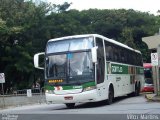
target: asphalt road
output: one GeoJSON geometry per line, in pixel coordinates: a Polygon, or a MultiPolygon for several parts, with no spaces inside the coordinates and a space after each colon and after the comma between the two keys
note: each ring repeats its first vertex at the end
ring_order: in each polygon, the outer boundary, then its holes
{"type": "Polygon", "coordinates": [[[147,120],[151,120],[149,119],[155,120],[160,119],[160,103],[156,102],[147,102],[143,95],[136,97],[123,97],[117,98],[113,104],[111,105],[106,105],[105,102],[88,103],[82,104],[77,104],[74,109],[67,109],[65,105],[63,104],[42,104],[23,106],[19,107],[0,110],[0,112],[2,120],[9,115],[13,115],[14,118],[18,117],[18,118],[14,120],[52,120],[50,119],[57,120],[84,120],[84,119],[91,120],[99,120],[103,119],[107,120],[108,119],[112,120],[119,119],[117,120],[134,119],[143,119],[147,118],[147,120]],[[143,116],[145,115],[150,115],[148,116],[143,116]]]}

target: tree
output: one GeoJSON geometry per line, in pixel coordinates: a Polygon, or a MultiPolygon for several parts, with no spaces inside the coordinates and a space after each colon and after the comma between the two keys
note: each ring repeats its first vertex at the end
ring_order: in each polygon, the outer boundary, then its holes
{"type": "Polygon", "coordinates": [[[0,72],[4,72],[6,75],[6,81],[5,88],[15,87],[18,89],[27,88],[31,87],[32,83],[40,76],[43,76],[43,71],[39,71],[33,68],[33,57],[35,53],[44,51],[46,44],[48,40],[53,38],[71,35],[80,34],[87,34],[95,33],[103,35],[109,38],[111,38],[128,45],[129,46],[140,50],[143,54],[144,59],[146,62],[149,58],[147,47],[142,41],[141,38],[147,36],[152,35],[158,31],[160,23],[159,16],[155,16],[148,13],[143,13],[138,11],[121,9],[117,10],[103,10],[93,9],[80,11],[76,10],[68,10],[68,9],[72,3],[65,3],[61,5],[51,4],[43,2],[35,5],[31,0],[26,1],[22,0],[0,0],[0,59],[0,72]]]}
{"type": "Polygon", "coordinates": [[[6,77],[5,89],[10,89],[8,88],[14,87],[18,89],[26,88],[30,87],[34,79],[33,80],[34,74],[33,59],[35,43],[34,41],[38,40],[41,41],[41,39],[36,38],[36,35],[40,25],[44,22],[46,15],[49,11],[49,5],[43,3],[38,6],[37,6],[33,3],[29,1],[27,2],[22,1],[24,0],[0,0],[0,36],[1,34],[0,43],[0,47],[1,51],[0,56],[1,57],[0,61],[1,67],[0,66],[0,71],[5,73],[6,77]]]}
{"type": "Polygon", "coordinates": [[[133,36],[133,32],[131,28],[126,28],[128,27],[124,28],[122,32],[122,36],[124,39],[124,44],[128,45],[128,46],[133,48],[136,49],[136,46],[134,42],[133,36]]]}
{"type": "Polygon", "coordinates": [[[60,5],[56,5],[56,6],[58,13],[64,12],[69,8],[72,3],[64,2],[62,5],[58,4],[60,5]]]}

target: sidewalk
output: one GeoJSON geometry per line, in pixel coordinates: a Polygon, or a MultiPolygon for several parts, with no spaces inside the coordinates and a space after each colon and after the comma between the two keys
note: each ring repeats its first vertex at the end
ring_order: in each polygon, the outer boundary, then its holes
{"type": "Polygon", "coordinates": [[[147,93],[149,94],[145,94],[145,98],[149,101],[160,102],[160,96],[156,96],[158,95],[151,93],[147,93]]]}

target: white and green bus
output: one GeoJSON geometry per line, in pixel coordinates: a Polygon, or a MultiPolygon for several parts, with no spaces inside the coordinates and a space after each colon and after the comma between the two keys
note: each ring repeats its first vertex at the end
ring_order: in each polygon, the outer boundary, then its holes
{"type": "Polygon", "coordinates": [[[44,69],[45,79],[45,93],[47,102],[54,103],[64,103],[69,108],[73,108],[75,105],[75,103],[88,102],[92,102],[105,100],[108,105],[112,103],[114,98],[117,97],[131,94],[134,95],[139,95],[140,90],[144,83],[144,76],[142,60],[141,52],[116,41],[97,34],[88,34],[86,35],[78,35],[70,36],[59,38],[49,40],[46,46],[45,53],[39,53],[34,56],[34,63],[35,67],[40,69],[44,69]],[[39,56],[43,54],[45,55],[45,67],[43,68],[38,66],[39,60],[39,56]]]}

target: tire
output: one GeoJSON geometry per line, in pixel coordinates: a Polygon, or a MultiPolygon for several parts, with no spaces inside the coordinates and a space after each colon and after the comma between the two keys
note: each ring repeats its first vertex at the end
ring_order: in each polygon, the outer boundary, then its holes
{"type": "Polygon", "coordinates": [[[134,91],[135,96],[139,96],[140,94],[140,82],[138,85],[138,82],[135,86],[135,93],[134,91]]]}
{"type": "Polygon", "coordinates": [[[75,103],[66,103],[66,105],[65,103],[66,107],[70,109],[75,107],[75,103]]]}
{"type": "Polygon", "coordinates": [[[140,94],[141,88],[141,84],[139,82],[138,86],[137,90],[138,88],[137,92],[137,96],[141,95],[140,94]]]}
{"type": "Polygon", "coordinates": [[[114,99],[114,93],[113,88],[110,87],[109,90],[107,102],[108,105],[112,104],[114,99]]]}
{"type": "Polygon", "coordinates": [[[131,96],[139,96],[140,92],[140,84],[137,84],[136,82],[135,86],[135,90],[132,94],[131,92],[131,96]]]}

